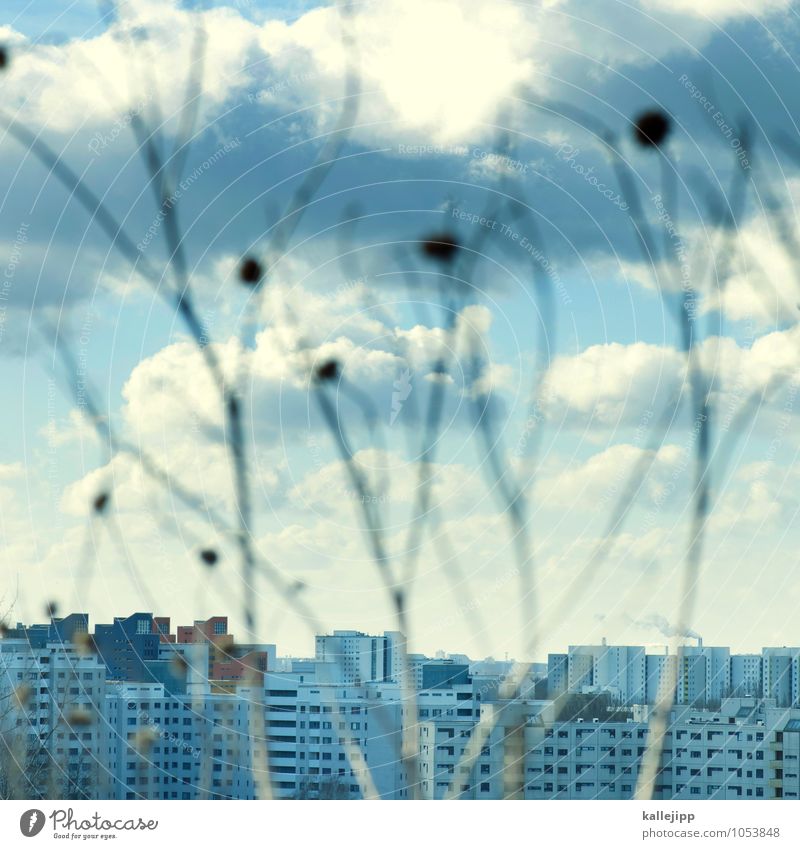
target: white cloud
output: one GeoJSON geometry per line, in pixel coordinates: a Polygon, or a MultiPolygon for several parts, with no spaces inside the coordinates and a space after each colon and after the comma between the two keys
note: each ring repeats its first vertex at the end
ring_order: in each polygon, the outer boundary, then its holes
{"type": "MultiPolygon", "coordinates": [[[[500,99],[532,73],[537,42],[537,10],[481,1],[471,3],[468,10],[455,0],[385,0],[358,7],[351,24],[357,46],[351,56],[357,61],[363,89],[361,121],[388,121],[390,133],[399,130],[422,131],[443,143],[462,137],[480,123],[493,117],[500,99]]],[[[330,7],[313,10],[291,24],[271,21],[264,26],[262,45],[274,64],[290,80],[294,73],[299,85],[287,87],[287,94],[295,95],[304,81],[297,73],[298,67],[308,67],[311,60],[319,75],[312,76],[310,82],[322,95],[333,99],[341,94],[345,62],[338,11],[330,7]]],[[[372,133],[383,134],[380,127],[372,133]]]]}
{"type": "Polygon", "coordinates": [[[231,9],[221,8],[198,13],[182,10],[171,0],[155,3],[139,1],[120,5],[120,19],[99,35],[55,45],[29,43],[18,33],[9,33],[14,49],[10,66],[4,73],[4,99],[18,111],[17,118],[66,133],[85,123],[96,126],[119,121],[126,126],[131,122],[126,116],[130,109],[151,114],[153,95],[158,96],[160,112],[168,119],[179,111],[186,95],[183,80],[176,80],[176,70],[188,72],[197,23],[201,23],[207,35],[203,103],[210,111],[226,101],[232,92],[245,86],[251,78],[248,68],[258,44],[259,28],[231,9]]]}
{"type": "MultiPolygon", "coordinates": [[[[613,3],[546,2],[524,6],[487,0],[472,0],[467,9],[457,0],[386,0],[354,6],[348,20],[363,91],[358,133],[363,139],[384,139],[405,132],[443,143],[476,138],[495,118],[503,100],[524,84],[551,90],[567,68],[584,61],[649,63],[671,51],[697,49],[715,32],[714,23],[754,12],[765,14],[786,9],[789,0],[763,0],[756,6],[717,0],[695,3],[685,0],[643,0],[641,12],[613,3]]],[[[99,35],[54,45],[28,43],[18,32],[4,27],[4,37],[16,50],[4,80],[5,95],[25,120],[66,132],[85,122],[98,126],[125,119],[125,112],[157,92],[162,113],[169,119],[181,108],[185,86],[175,84],[175,69],[188,67],[197,22],[202,24],[208,36],[203,101],[208,115],[245,88],[256,101],[289,110],[313,105],[312,121],[323,124],[339,110],[347,64],[340,13],[334,4],[313,9],[290,22],[272,18],[258,24],[228,6],[195,12],[180,8],[174,0],[123,3],[119,19],[99,35]]],[[[602,74],[602,65],[589,64],[587,73],[602,74]]]]}
{"type": "Polygon", "coordinates": [[[13,462],[15,463],[4,464],[0,464],[0,481],[8,481],[17,480],[24,476],[24,465],[20,462],[13,462]]]}
{"type": "Polygon", "coordinates": [[[646,9],[675,14],[689,15],[721,23],[730,19],[758,16],[765,16],[775,12],[786,10],[791,4],[792,0],[749,0],[745,2],[741,0],[642,0],[641,5],[646,9]]]}
{"type": "MultiPolygon", "coordinates": [[[[418,496],[420,467],[415,457],[408,458],[394,451],[369,449],[358,451],[354,456],[354,464],[368,485],[369,491],[379,503],[391,506],[403,505],[391,511],[402,526],[409,517],[409,507],[415,503],[418,496]],[[407,515],[403,520],[398,514],[401,510],[407,515]]],[[[349,521],[355,513],[360,500],[345,466],[341,461],[333,461],[310,473],[289,492],[288,497],[298,508],[337,515],[349,521]]],[[[455,512],[461,514],[482,504],[487,497],[480,471],[458,463],[431,463],[426,485],[430,488],[431,504],[452,517],[455,512]]]]}
{"type": "MultiPolygon", "coordinates": [[[[578,425],[590,429],[597,426],[638,425],[646,414],[651,419],[676,398],[679,391],[688,397],[686,356],[674,348],[637,342],[627,345],[612,343],[591,346],[577,355],[557,357],[546,379],[544,406],[552,421],[578,425]]],[[[710,382],[711,394],[719,415],[731,419],[741,404],[749,400],[753,393],[772,389],[800,378],[800,325],[785,331],[776,331],[757,338],[750,347],[740,345],[731,337],[712,337],[697,346],[698,361],[710,382]]],[[[780,400],[765,405],[759,413],[773,412],[780,400]]]]}
{"type": "Polygon", "coordinates": [[[735,321],[746,322],[757,328],[772,327],[797,321],[799,317],[797,264],[787,254],[777,237],[762,216],[750,220],[736,232],[736,248],[732,253],[730,275],[708,293],[702,304],[703,311],[721,308],[726,316],[735,321]]]}
{"type": "Polygon", "coordinates": [[[556,473],[547,474],[536,482],[537,500],[551,507],[573,507],[580,512],[587,503],[593,505],[593,512],[607,514],[611,506],[623,490],[628,478],[639,461],[646,459],[651,460],[645,490],[652,498],[658,498],[668,477],[675,472],[686,449],[674,444],[662,445],[656,453],[632,444],[621,444],[611,446],[593,455],[584,462],[568,462],[556,473]]]}
{"type": "Polygon", "coordinates": [[[685,358],[675,349],[637,342],[629,345],[614,343],[592,346],[574,356],[562,356],[555,360],[547,377],[545,390],[546,404],[552,418],[557,420],[563,415],[572,415],[588,426],[590,422],[601,425],[613,425],[624,420],[636,420],[658,403],[673,395],[680,385],[680,377],[685,358]]]}

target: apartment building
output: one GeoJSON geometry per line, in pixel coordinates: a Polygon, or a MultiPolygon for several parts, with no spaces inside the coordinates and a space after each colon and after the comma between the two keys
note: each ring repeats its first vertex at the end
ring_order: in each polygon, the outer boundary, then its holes
{"type": "MultiPolygon", "coordinates": [[[[568,646],[566,666],[567,692],[584,693],[602,691],[609,693],[618,701],[625,704],[645,703],[646,695],[646,670],[645,649],[641,646],[610,646],[604,642],[599,645],[568,646]]],[[[554,667],[553,681],[560,676],[554,667]]],[[[548,667],[548,682],[551,671],[548,667]]]]}
{"type": "Polygon", "coordinates": [[[730,657],[731,668],[730,679],[731,695],[740,697],[747,696],[759,696],[763,691],[763,655],[749,654],[737,654],[730,657]]]}
{"type": "MultiPolygon", "coordinates": [[[[567,653],[549,655],[546,679],[543,668],[528,678],[515,700],[502,695],[503,674],[477,674],[470,659],[462,656],[414,658],[415,693],[406,693],[400,681],[402,638],[390,631],[379,637],[347,630],[317,637],[316,659],[284,661],[285,672],[273,670],[274,646],[236,647],[245,653],[218,655],[229,635],[225,616],[202,620],[171,633],[169,619],[139,612],[89,634],[87,615],[78,613],[43,625],[17,625],[0,640],[0,734],[7,757],[0,760],[0,791],[33,797],[151,799],[255,799],[264,795],[267,780],[278,798],[347,799],[406,799],[416,792],[424,798],[624,799],[633,796],[649,733],[647,711],[667,686],[675,686],[675,700],[655,792],[663,799],[800,799],[800,705],[797,701],[799,648],[767,648],[759,655],[730,655],[728,648],[691,646],[674,655],[645,653],[641,646],[570,646],[567,653]],[[403,729],[416,740],[416,762],[403,762],[403,729]],[[267,659],[253,670],[245,660],[267,659]],[[545,688],[549,699],[534,698],[545,688]]],[[[507,671],[508,663],[484,667],[507,671]]]]}
{"type": "Polygon", "coordinates": [[[19,782],[18,789],[28,795],[59,796],[65,798],[81,798],[87,787],[92,798],[105,798],[108,791],[104,768],[108,731],[103,719],[106,667],[96,656],[74,646],[58,641],[30,644],[27,638],[9,637],[0,641],[0,731],[3,753],[8,754],[6,780],[19,782]]]}
{"type": "Polygon", "coordinates": [[[730,650],[726,647],[705,647],[701,640],[697,646],[679,646],[677,657],[677,676],[676,703],[683,705],[704,705],[708,703],[719,703],[724,698],[730,695],[731,690],[730,667],[730,650]]]}
{"type": "MultiPolygon", "coordinates": [[[[656,788],[656,799],[730,799],[799,798],[800,711],[775,708],[774,701],[725,699],[719,712],[679,707],[673,713],[665,740],[656,788]]],[[[540,715],[526,727],[526,799],[627,799],[634,795],[642,758],[648,742],[649,729],[646,722],[551,722],[540,715]]]]}
{"type": "Polygon", "coordinates": [[[335,630],[332,635],[318,635],[315,640],[315,661],[336,664],[335,676],[339,682],[359,685],[367,682],[386,681],[400,681],[403,669],[404,651],[404,638],[397,632],[384,632],[384,636],[374,636],[351,630],[335,630]]]}

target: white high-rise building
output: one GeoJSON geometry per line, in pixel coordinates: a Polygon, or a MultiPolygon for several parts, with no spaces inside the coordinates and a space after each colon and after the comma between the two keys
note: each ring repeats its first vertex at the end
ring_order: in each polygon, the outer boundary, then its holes
{"type": "Polygon", "coordinates": [[[778,707],[787,707],[800,704],[800,694],[797,690],[800,686],[800,647],[764,647],[762,651],[762,662],[763,698],[775,699],[778,707]]]}
{"type": "Polygon", "coordinates": [[[385,632],[383,636],[368,635],[358,631],[344,630],[335,630],[332,635],[317,635],[315,657],[317,661],[336,664],[336,674],[339,683],[360,685],[369,682],[392,681],[400,682],[402,673],[404,640],[400,632],[385,632]]]}
{"type": "Polygon", "coordinates": [[[572,692],[585,692],[602,691],[607,692],[624,704],[644,703],[646,696],[646,663],[644,646],[610,646],[604,643],[598,645],[570,646],[568,650],[568,689],[572,692]]]}
{"type": "Polygon", "coordinates": [[[677,660],[675,655],[663,654],[652,654],[646,656],[646,703],[653,705],[666,696],[667,692],[671,687],[673,699],[675,689],[677,660]]]}
{"type": "MultiPolygon", "coordinates": [[[[666,736],[655,791],[655,799],[800,799],[800,711],[780,709],[755,699],[727,699],[719,711],[675,707],[666,736]]],[[[640,721],[614,722],[553,721],[543,712],[540,721],[532,720],[526,727],[525,763],[526,799],[628,799],[634,796],[642,757],[648,744],[649,725],[640,721]]]]}
{"type": "Polygon", "coordinates": [[[730,657],[731,674],[731,695],[740,697],[753,696],[759,696],[763,690],[762,656],[754,654],[737,654],[730,657]]]}
{"type": "Polygon", "coordinates": [[[730,675],[730,649],[726,647],[708,647],[701,644],[694,646],[683,646],[678,648],[676,702],[683,705],[705,705],[709,703],[718,703],[729,695],[731,690],[730,675]]]}
{"type": "Polygon", "coordinates": [[[557,698],[568,690],[568,655],[563,653],[548,653],[547,674],[547,694],[548,698],[553,699],[557,698]]]}
{"type": "Polygon", "coordinates": [[[0,750],[12,756],[6,760],[10,770],[0,769],[0,782],[20,783],[19,788],[9,787],[10,792],[21,792],[23,798],[34,798],[38,795],[48,798],[106,798],[108,791],[105,769],[108,730],[103,720],[103,708],[106,691],[106,667],[96,656],[77,650],[75,646],[56,641],[33,647],[27,639],[2,639],[0,643],[0,734],[3,738],[0,750]]]}

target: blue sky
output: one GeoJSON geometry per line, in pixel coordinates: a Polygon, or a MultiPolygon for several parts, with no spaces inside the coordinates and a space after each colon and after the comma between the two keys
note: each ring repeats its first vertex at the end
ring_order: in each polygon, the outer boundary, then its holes
{"type": "MultiPolygon", "coordinates": [[[[699,362],[714,379],[714,444],[735,452],[711,474],[715,498],[692,628],[711,642],[747,649],[798,642],[792,552],[796,544],[796,480],[797,271],[785,248],[795,239],[796,164],[787,152],[798,137],[797,9],[788,1],[591,3],[387,2],[358,4],[350,20],[362,89],[353,128],[281,257],[275,257],[257,302],[235,277],[242,255],[265,255],[276,222],[337,122],[346,76],[339,13],[325,4],[181,3],[139,1],[99,19],[97,4],[5,3],[0,35],[12,58],[1,79],[5,112],[41,136],[108,206],[169,288],[174,283],[148,177],[130,125],[132,111],[159,131],[158,144],[170,151],[178,132],[197,25],[208,33],[203,94],[177,206],[196,304],[227,371],[246,399],[259,551],[302,590],[326,626],[382,631],[395,625],[365,542],[362,515],[308,385],[311,366],[333,356],[342,362],[344,383],[331,392],[380,505],[388,547],[399,561],[413,508],[422,417],[442,349],[451,361],[432,489],[438,509],[422,548],[411,602],[414,647],[516,655],[524,643],[507,512],[493,485],[472,413],[474,399],[489,391],[503,464],[517,480],[530,481],[530,518],[539,600],[547,631],[538,656],[569,643],[608,639],[657,645],[667,638],[653,623],[674,619],[686,540],[692,465],[691,415],[686,401],[657,449],[639,501],[611,554],[566,616],[550,621],[604,533],[613,500],[651,440],[660,411],[680,389],[685,369],[678,328],[680,273],[669,254],[644,263],[614,167],[596,133],[571,121],[578,109],[611,128],[659,245],[668,237],[654,194],[668,198],[673,250],[684,247],[698,304],[699,362]],[[419,239],[444,230],[481,255],[465,279],[466,261],[449,270],[466,292],[450,334],[441,296],[454,282],[419,252],[419,239]],[[644,150],[632,141],[632,118],[651,107],[669,113],[673,129],[664,151],[644,150]],[[540,399],[542,440],[536,456],[523,443],[542,333],[552,362],[540,399]],[[726,429],[742,402],[766,387],[766,399],[739,440],[726,440],[726,429]],[[355,395],[365,393],[381,421],[377,435],[365,426],[355,395]],[[391,425],[393,391],[407,369],[411,393],[391,425]],[[536,268],[553,292],[550,317],[533,283],[536,268]],[[479,384],[471,370],[470,341],[484,353],[479,384]],[[716,210],[728,207],[737,219],[721,229],[716,210]],[[456,551],[460,578],[443,561],[444,550],[456,551]]],[[[57,325],[118,433],[147,451],[212,507],[231,517],[233,505],[217,395],[179,318],[47,169],[7,135],[1,139],[0,250],[5,268],[0,342],[6,422],[0,446],[0,596],[13,619],[40,619],[49,600],[101,620],[151,605],[181,621],[227,612],[241,632],[242,589],[236,553],[206,520],[181,508],[127,459],[110,459],[77,409],[43,326],[57,325]],[[92,498],[108,488],[115,510],[106,524],[90,520],[92,498]],[[224,554],[213,575],[201,566],[196,551],[209,544],[224,554]]],[[[256,586],[261,636],[287,651],[309,651],[309,633],[264,581],[256,586]]]]}

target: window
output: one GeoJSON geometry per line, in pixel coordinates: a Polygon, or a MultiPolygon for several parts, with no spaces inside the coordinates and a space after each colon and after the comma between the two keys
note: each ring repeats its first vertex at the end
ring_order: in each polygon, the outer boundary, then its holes
{"type": "Polygon", "coordinates": [[[224,635],[226,632],[226,622],[221,621],[214,622],[213,630],[215,635],[224,635]]]}

